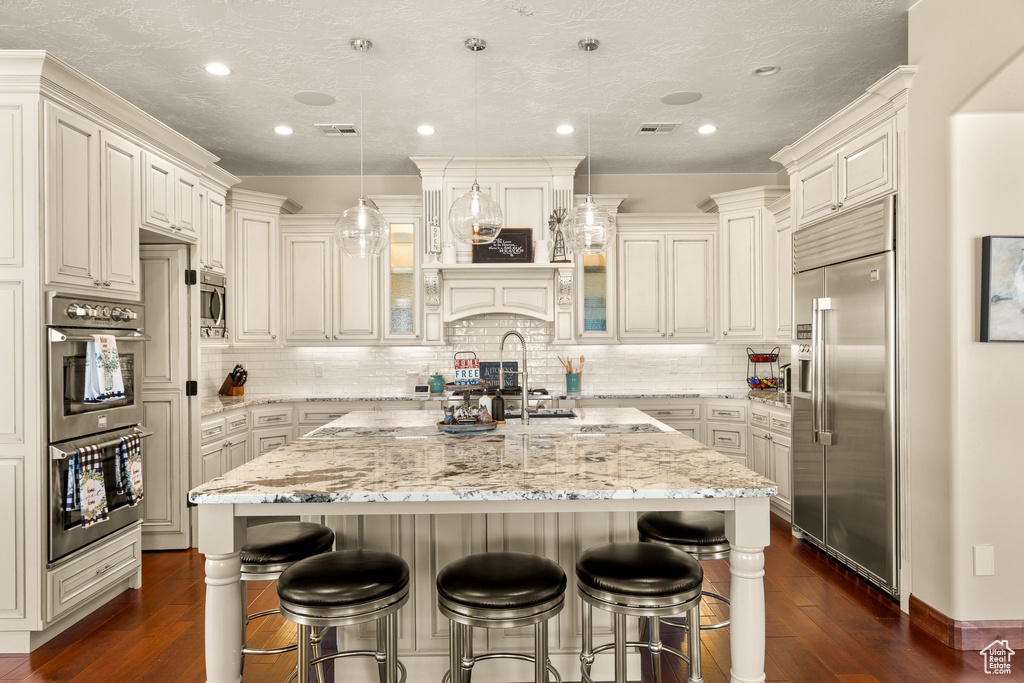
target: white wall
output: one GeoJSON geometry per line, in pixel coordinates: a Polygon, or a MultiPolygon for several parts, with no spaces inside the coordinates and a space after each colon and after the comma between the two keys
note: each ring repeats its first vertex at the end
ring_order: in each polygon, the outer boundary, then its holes
{"type": "Polygon", "coordinates": [[[909,278],[908,297],[909,392],[905,399],[910,429],[913,595],[957,620],[1024,619],[1024,551],[1021,547],[1024,496],[1021,492],[1020,392],[1024,346],[977,343],[979,235],[1023,233],[1024,221],[1018,202],[1024,178],[997,200],[988,186],[1007,174],[1019,179],[1021,142],[985,129],[978,121],[953,119],[965,102],[1024,47],[1024,4],[1016,0],[988,0],[982,3],[959,0],[922,0],[910,10],[909,62],[920,66],[911,89],[909,105],[909,278]],[[996,576],[973,577],[971,560],[972,544],[992,542],[996,547],[996,576]]]}

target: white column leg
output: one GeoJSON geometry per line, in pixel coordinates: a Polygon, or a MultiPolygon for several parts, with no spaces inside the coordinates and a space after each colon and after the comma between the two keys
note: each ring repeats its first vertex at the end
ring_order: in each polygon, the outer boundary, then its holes
{"type": "Polygon", "coordinates": [[[764,549],[770,542],[769,497],[755,498],[736,498],[734,511],[726,511],[726,534],[731,544],[730,563],[730,624],[731,683],[762,683],[765,679],[765,623],[764,570],[764,549]]]}
{"type": "Polygon", "coordinates": [[[206,557],[205,652],[207,683],[237,683],[241,681],[242,622],[239,617],[242,607],[239,554],[245,538],[245,518],[235,518],[232,505],[200,505],[199,513],[200,527],[200,551],[206,557]]]}

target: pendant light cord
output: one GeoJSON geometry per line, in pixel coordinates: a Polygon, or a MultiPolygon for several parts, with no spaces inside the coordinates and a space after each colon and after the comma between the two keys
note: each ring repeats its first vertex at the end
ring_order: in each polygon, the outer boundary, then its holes
{"type": "Polygon", "coordinates": [[[474,151],[474,184],[478,183],[478,159],[479,145],[478,126],[479,116],[478,93],[478,75],[479,57],[474,56],[474,61],[474,151]]]}
{"type": "Polygon", "coordinates": [[[592,107],[591,62],[591,50],[587,50],[587,72],[588,78],[587,82],[588,102],[588,111],[587,130],[588,136],[587,140],[588,144],[588,153],[587,157],[588,165],[588,197],[592,195],[591,179],[592,175],[591,166],[591,159],[592,155],[591,150],[592,107]]]}
{"type": "Polygon", "coordinates": [[[359,127],[360,149],[360,198],[364,199],[364,142],[363,117],[363,61],[365,50],[365,45],[360,50],[359,66],[360,68],[359,91],[359,127]]]}

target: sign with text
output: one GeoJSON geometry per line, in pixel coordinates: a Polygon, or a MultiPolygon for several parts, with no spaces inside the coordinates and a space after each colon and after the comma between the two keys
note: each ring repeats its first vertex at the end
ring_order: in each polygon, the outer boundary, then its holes
{"type": "Polygon", "coordinates": [[[492,243],[473,246],[473,263],[533,263],[533,253],[532,228],[503,228],[492,243]]]}

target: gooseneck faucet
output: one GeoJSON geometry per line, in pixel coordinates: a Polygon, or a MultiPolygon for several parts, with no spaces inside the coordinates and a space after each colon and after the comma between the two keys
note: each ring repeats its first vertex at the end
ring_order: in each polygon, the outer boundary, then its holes
{"type": "Polygon", "coordinates": [[[527,374],[527,357],[525,341],[524,337],[518,331],[508,331],[502,336],[499,348],[499,390],[504,388],[504,376],[503,351],[506,339],[510,336],[516,336],[520,342],[522,349],[522,366],[519,372],[522,396],[521,401],[521,418],[523,424],[529,424],[528,405],[527,374]]]}

